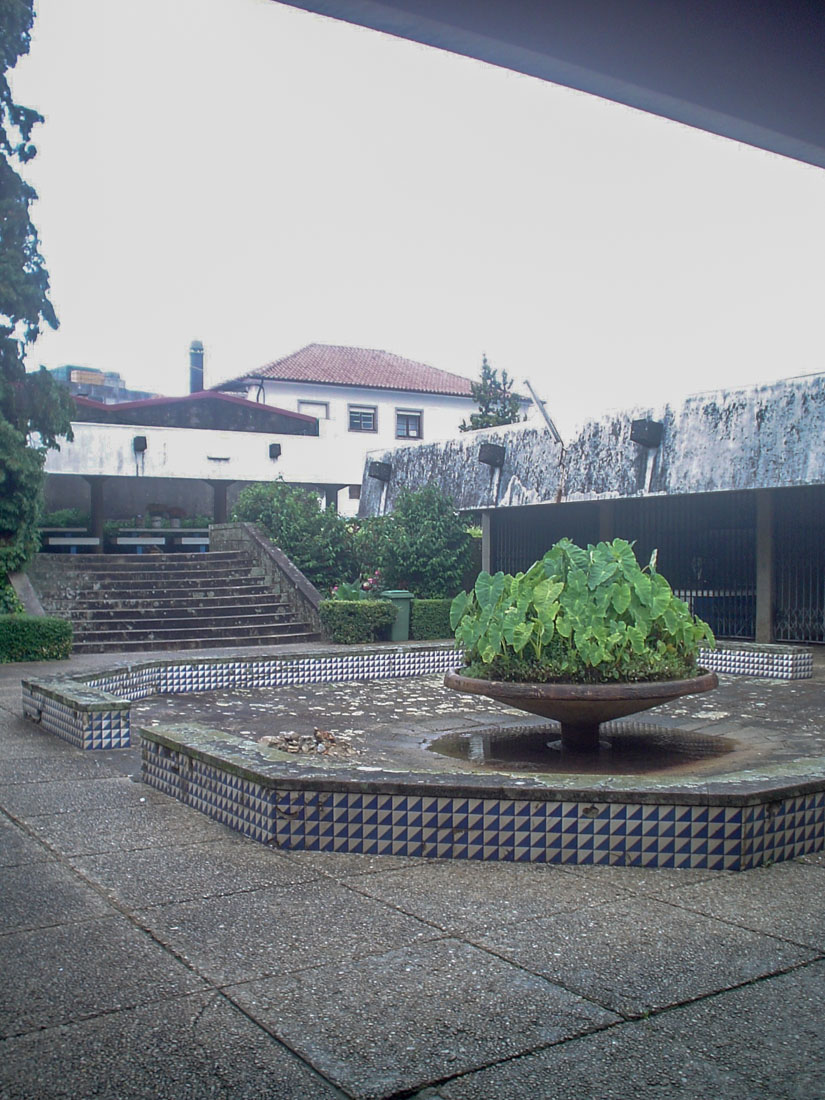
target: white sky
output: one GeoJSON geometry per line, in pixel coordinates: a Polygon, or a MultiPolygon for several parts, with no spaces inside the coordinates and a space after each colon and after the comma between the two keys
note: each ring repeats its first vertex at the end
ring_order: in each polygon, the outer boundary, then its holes
{"type": "Polygon", "coordinates": [[[40,152],[27,171],[41,198],[34,208],[61,326],[36,342],[29,366],[69,363],[119,371],[132,387],[179,395],[188,389],[188,343],[197,337],[206,345],[206,385],[249,371],[313,342],[380,348],[475,378],[485,351],[493,366],[532,380],[564,434],[579,420],[607,409],[674,400],[697,390],[753,383],[821,370],[825,308],[825,172],[551,84],[261,0],[39,0],[32,50],[14,72],[15,97],[47,116],[34,135],[40,152]]]}

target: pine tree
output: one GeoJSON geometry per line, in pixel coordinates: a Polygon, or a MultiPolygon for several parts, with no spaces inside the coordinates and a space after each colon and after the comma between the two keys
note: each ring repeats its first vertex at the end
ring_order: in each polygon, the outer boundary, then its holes
{"type": "Polygon", "coordinates": [[[468,431],[514,423],[522,420],[520,399],[511,391],[511,381],[505,369],[499,381],[497,370],[491,367],[485,354],[482,361],[481,376],[479,383],[471,383],[472,395],[480,411],[471,415],[468,423],[464,420],[460,426],[460,431],[468,431]]]}
{"type": "Polygon", "coordinates": [[[46,448],[58,446],[58,436],[71,437],[70,417],[74,405],[66,390],[43,369],[33,374],[25,371],[25,355],[44,323],[57,328],[57,319],[48,295],[49,282],[36,231],[30,217],[30,205],[38,196],[17,170],[37,154],[30,137],[35,124],[43,119],[36,111],[14,103],[7,75],[20,57],[29,51],[34,0],[0,0],[0,572],[19,568],[37,548],[37,529],[46,448]]]}

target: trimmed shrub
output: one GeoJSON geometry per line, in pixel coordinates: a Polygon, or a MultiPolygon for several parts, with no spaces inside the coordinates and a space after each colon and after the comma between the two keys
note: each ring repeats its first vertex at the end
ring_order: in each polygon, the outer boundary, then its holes
{"type": "Polygon", "coordinates": [[[453,634],[450,624],[450,616],[451,598],[432,599],[413,599],[411,603],[410,628],[410,639],[415,640],[422,640],[451,638],[453,634]]]}
{"type": "Polygon", "coordinates": [[[352,644],[386,640],[396,617],[397,609],[389,600],[365,600],[332,600],[322,601],[319,606],[319,613],[324,632],[332,642],[340,644],[352,644]]]}
{"type": "Polygon", "coordinates": [[[71,655],[72,643],[72,627],[68,621],[50,617],[21,614],[17,615],[0,615],[0,663],[61,659],[66,659],[71,655]]]}

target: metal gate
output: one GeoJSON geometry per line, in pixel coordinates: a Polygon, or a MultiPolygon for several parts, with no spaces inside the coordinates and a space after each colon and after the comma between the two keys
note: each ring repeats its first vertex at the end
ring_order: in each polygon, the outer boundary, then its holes
{"type": "Polygon", "coordinates": [[[601,504],[589,502],[502,509],[491,516],[491,568],[512,572],[524,570],[560,538],[568,537],[582,546],[599,540],[600,508],[611,508],[610,523],[613,534],[634,543],[638,560],[645,565],[654,549],[658,549],[658,568],[670,582],[675,591],[720,637],[750,639],[755,637],[756,603],[756,548],[755,495],[743,492],[621,500],[601,504]]]}
{"type": "Polygon", "coordinates": [[[825,486],[812,486],[784,490],[774,494],[774,633],[777,641],[825,643],[825,486]]]}

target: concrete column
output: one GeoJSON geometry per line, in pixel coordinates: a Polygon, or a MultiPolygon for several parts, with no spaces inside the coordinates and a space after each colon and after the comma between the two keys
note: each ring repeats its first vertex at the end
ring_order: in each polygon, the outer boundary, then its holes
{"type": "Polygon", "coordinates": [[[212,488],[213,492],[213,522],[216,524],[222,524],[227,522],[227,492],[228,488],[233,482],[229,480],[209,480],[208,483],[212,488]]]}
{"type": "Polygon", "coordinates": [[[615,503],[612,499],[598,502],[598,517],[599,531],[598,535],[599,541],[613,541],[615,525],[614,522],[615,503]]]}
{"type": "Polygon", "coordinates": [[[90,488],[90,534],[100,540],[99,544],[95,549],[95,553],[103,553],[104,524],[105,520],[104,501],[104,485],[105,477],[100,475],[91,475],[84,477],[90,488]]]}
{"type": "Polygon", "coordinates": [[[482,542],[481,567],[482,571],[491,572],[492,551],[491,542],[492,514],[490,511],[482,511],[481,516],[482,542]]]}
{"type": "Polygon", "coordinates": [[[756,613],[755,636],[757,642],[769,643],[774,641],[774,548],[773,525],[773,498],[771,490],[758,490],[756,494],[756,613]]]}

